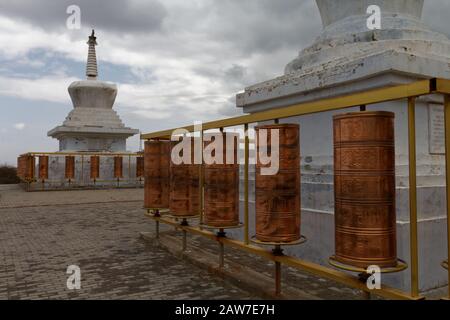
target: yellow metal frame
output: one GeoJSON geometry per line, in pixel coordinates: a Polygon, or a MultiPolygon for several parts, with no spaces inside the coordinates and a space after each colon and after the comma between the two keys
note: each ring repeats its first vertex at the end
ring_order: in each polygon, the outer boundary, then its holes
{"type": "Polygon", "coordinates": [[[106,156],[110,157],[115,156],[123,156],[138,157],[142,157],[143,153],[119,153],[97,152],[29,152],[22,155],[23,156],[27,155],[36,157],[41,156],[78,156],[82,157],[85,156],[106,156]]]}
{"type": "MultiPolygon", "coordinates": [[[[159,223],[169,224],[182,230],[184,234],[188,232],[200,235],[217,241],[222,245],[228,245],[273,261],[278,265],[282,264],[305,271],[320,277],[324,277],[365,292],[391,299],[400,299],[419,300],[424,298],[419,295],[419,276],[417,196],[416,157],[416,133],[415,102],[417,97],[432,94],[442,94],[445,98],[445,125],[446,165],[448,174],[446,174],[447,188],[448,246],[448,256],[450,256],[450,80],[433,78],[406,84],[380,88],[373,90],[293,105],[236,117],[203,123],[201,135],[205,131],[213,129],[222,129],[227,127],[244,126],[245,133],[244,148],[245,155],[244,174],[244,242],[224,237],[217,237],[214,233],[204,230],[200,227],[182,226],[177,221],[147,215],[159,223]],[[250,244],[249,231],[249,143],[248,131],[249,124],[265,121],[283,119],[298,116],[386,102],[396,100],[408,100],[408,120],[409,168],[410,228],[410,242],[411,292],[405,292],[384,285],[381,290],[371,291],[359,278],[338,270],[292,257],[281,255],[276,255],[266,250],[250,244]]],[[[169,139],[175,129],[171,129],[141,135],[141,139],[145,140],[160,139],[169,139]]],[[[193,133],[196,129],[192,124],[181,128],[193,133]]],[[[203,190],[199,196],[203,199],[203,190]]],[[[450,298],[450,288],[447,296],[450,298]]],[[[450,281],[450,269],[448,277],[450,281]]]]}
{"type": "MultiPolygon", "coordinates": [[[[352,266],[345,264],[342,263],[337,260],[335,256],[331,256],[329,259],[329,263],[336,268],[352,272],[361,273],[367,273],[366,269],[352,266]]],[[[403,271],[407,269],[408,267],[407,263],[400,259],[398,259],[397,264],[395,267],[391,267],[381,268],[380,272],[383,274],[395,273],[403,271]]]]}

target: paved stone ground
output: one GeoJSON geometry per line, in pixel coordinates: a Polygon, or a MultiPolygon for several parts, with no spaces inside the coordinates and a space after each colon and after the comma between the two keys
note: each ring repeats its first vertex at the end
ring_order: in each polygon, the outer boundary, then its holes
{"type": "MultiPolygon", "coordinates": [[[[41,192],[26,193],[15,186],[0,186],[0,299],[259,299],[258,295],[240,289],[183,260],[179,260],[163,249],[152,245],[140,238],[139,233],[144,231],[154,235],[154,224],[143,215],[142,205],[143,189],[41,192]],[[66,270],[69,265],[79,265],[82,273],[82,289],[78,291],[69,291],[66,286],[67,277],[66,270]]],[[[328,280],[315,277],[290,268],[283,268],[283,282],[299,288],[321,299],[358,299],[362,296],[358,291],[347,288],[328,280]]],[[[250,267],[259,272],[269,275],[274,271],[272,263],[257,257],[227,248],[226,258],[250,267]]],[[[213,252],[217,252],[217,245],[202,238],[189,236],[189,247],[198,247],[213,252]]],[[[440,291],[435,293],[435,297],[444,296],[440,291]]]]}
{"type": "MultiPolygon", "coordinates": [[[[202,270],[186,262],[177,259],[162,249],[150,245],[139,237],[139,231],[154,231],[143,214],[140,202],[114,203],[105,202],[96,204],[62,205],[62,198],[68,198],[89,201],[76,192],[40,193],[32,193],[33,197],[40,197],[39,203],[47,206],[25,207],[20,208],[20,202],[10,202],[8,207],[0,208],[0,299],[249,299],[257,297],[224,282],[202,270]],[[66,286],[67,277],[66,270],[69,265],[78,265],[81,269],[81,291],[69,291],[66,286]]],[[[139,190],[120,190],[122,197],[132,199],[139,190]]],[[[102,199],[100,191],[91,192],[93,198],[102,199]]],[[[0,188],[0,194],[6,196],[9,192],[0,188]]],[[[22,197],[27,197],[30,193],[22,193],[22,197]]],[[[108,196],[114,196],[115,190],[108,196]]]]}
{"type": "Polygon", "coordinates": [[[144,194],[143,189],[131,189],[95,190],[85,190],[63,191],[31,192],[25,192],[17,185],[0,185],[0,208],[17,208],[43,206],[77,204],[102,203],[133,201],[142,201],[144,194]]]}

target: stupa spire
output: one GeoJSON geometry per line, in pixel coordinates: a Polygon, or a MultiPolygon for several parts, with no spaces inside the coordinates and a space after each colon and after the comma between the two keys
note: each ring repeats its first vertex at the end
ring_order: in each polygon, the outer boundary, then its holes
{"type": "Polygon", "coordinates": [[[86,75],[88,80],[96,80],[98,75],[98,74],[96,52],[95,46],[97,45],[94,29],[93,31],[92,29],[92,33],[87,43],[89,46],[87,64],[86,71],[86,75]]]}

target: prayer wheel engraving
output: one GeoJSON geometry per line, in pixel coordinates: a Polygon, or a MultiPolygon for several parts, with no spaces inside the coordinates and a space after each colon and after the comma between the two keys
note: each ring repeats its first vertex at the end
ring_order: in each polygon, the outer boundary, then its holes
{"type": "Polygon", "coordinates": [[[256,239],[265,242],[292,242],[300,239],[300,222],[301,218],[300,205],[301,200],[300,195],[300,145],[299,126],[295,124],[278,124],[274,125],[259,126],[255,128],[257,140],[256,187],[255,199],[256,203],[256,239]],[[261,149],[267,148],[269,156],[274,148],[271,141],[277,131],[280,139],[273,142],[279,144],[279,158],[275,153],[271,156],[278,157],[279,167],[278,173],[271,175],[263,175],[260,169],[270,167],[270,164],[266,164],[261,161],[261,149]],[[267,139],[260,139],[263,130],[267,131],[267,139]]]}
{"type": "Polygon", "coordinates": [[[118,179],[123,178],[123,157],[119,156],[115,156],[117,157],[114,157],[114,178],[118,179]]]}
{"type": "Polygon", "coordinates": [[[224,133],[220,135],[204,135],[204,142],[205,150],[214,143],[217,148],[212,155],[217,161],[205,161],[204,168],[204,216],[203,221],[205,225],[215,227],[233,227],[239,225],[239,167],[237,151],[239,144],[239,135],[230,133],[224,133]],[[216,144],[216,139],[220,139],[223,148],[220,148],[220,143],[216,144]]]}
{"type": "MultiPolygon", "coordinates": [[[[194,163],[194,138],[191,138],[191,148],[190,157],[190,163],[175,164],[171,155],[170,168],[170,202],[169,207],[171,215],[182,217],[195,216],[199,215],[200,206],[199,205],[199,175],[201,167],[200,165],[194,163]]],[[[172,142],[171,144],[172,150],[178,142],[172,142]]]]}
{"type": "Polygon", "coordinates": [[[169,208],[169,199],[170,161],[171,141],[148,141],[145,143],[144,162],[144,172],[145,176],[144,193],[144,206],[148,209],[164,209],[169,208]]]}
{"type": "Polygon", "coordinates": [[[144,157],[139,156],[139,157],[136,158],[136,177],[139,178],[143,178],[144,176],[144,157]]]}
{"type": "Polygon", "coordinates": [[[395,187],[395,152],[394,129],[394,114],[389,112],[361,112],[339,115],[334,117],[334,155],[335,177],[335,238],[336,260],[348,265],[365,268],[371,265],[376,265],[380,267],[393,267],[397,265],[395,187]]]}
{"type": "Polygon", "coordinates": [[[96,180],[99,178],[100,170],[100,157],[98,156],[91,156],[90,161],[90,177],[92,180],[96,180]]]}
{"type": "Polygon", "coordinates": [[[43,180],[47,180],[49,176],[49,170],[48,172],[49,164],[49,157],[47,156],[40,156],[39,159],[39,179],[43,180]]]}
{"type": "Polygon", "coordinates": [[[66,156],[65,159],[65,178],[69,180],[73,180],[75,177],[75,157],[73,156],[66,156]]]}

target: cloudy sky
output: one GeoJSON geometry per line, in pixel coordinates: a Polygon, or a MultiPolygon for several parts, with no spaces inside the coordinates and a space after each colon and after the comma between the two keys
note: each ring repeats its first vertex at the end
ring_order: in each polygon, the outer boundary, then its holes
{"type": "MultiPolygon", "coordinates": [[[[99,45],[97,49],[100,79],[118,83],[119,92],[115,107],[126,125],[146,132],[173,127],[199,120],[203,121],[239,114],[234,105],[235,94],[247,86],[282,74],[285,64],[295,57],[300,49],[311,43],[321,30],[319,14],[313,0],[49,0],[0,0],[0,163],[15,163],[16,155],[29,151],[57,151],[57,141],[46,136],[47,131],[60,124],[72,108],[67,89],[71,82],[84,78],[87,49],[86,41],[91,29],[95,27],[99,45]],[[74,4],[81,8],[81,30],[70,30],[66,28],[67,7],[74,4]]],[[[449,32],[450,0],[432,0],[427,3],[423,19],[438,31],[449,32]]],[[[136,137],[129,140],[129,149],[135,151],[140,147],[136,137]]]]}

